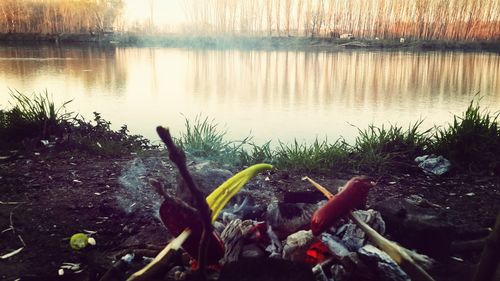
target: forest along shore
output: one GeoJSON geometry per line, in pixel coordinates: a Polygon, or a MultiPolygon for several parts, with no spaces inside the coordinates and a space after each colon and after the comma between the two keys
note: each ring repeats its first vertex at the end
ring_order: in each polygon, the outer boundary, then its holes
{"type": "Polygon", "coordinates": [[[338,51],[348,49],[402,50],[427,51],[475,51],[500,52],[500,39],[492,40],[457,41],[449,40],[415,40],[411,38],[377,39],[367,39],[357,38],[351,34],[348,38],[308,37],[281,36],[265,37],[239,36],[195,36],[173,35],[146,35],[131,33],[115,33],[111,31],[107,32],[69,33],[53,34],[31,33],[0,33],[0,43],[5,45],[20,44],[28,45],[42,42],[48,44],[65,44],[72,45],[93,44],[121,46],[164,47],[187,48],[218,49],[269,50],[330,51],[338,51]]]}

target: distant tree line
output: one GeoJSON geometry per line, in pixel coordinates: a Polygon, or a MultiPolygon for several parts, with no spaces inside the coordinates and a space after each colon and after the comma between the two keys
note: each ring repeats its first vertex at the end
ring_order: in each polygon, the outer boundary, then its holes
{"type": "Polygon", "coordinates": [[[192,25],[189,30],[200,33],[265,35],[280,36],[312,36],[335,37],[342,33],[351,33],[355,36],[367,38],[391,38],[406,37],[418,39],[442,39],[455,40],[498,39],[500,35],[500,1],[494,0],[338,0],[183,0],[185,11],[192,25]]]}
{"type": "Polygon", "coordinates": [[[0,32],[5,33],[70,33],[97,32],[109,29],[117,26],[116,21],[121,14],[124,5],[123,0],[0,0],[0,32]]]}

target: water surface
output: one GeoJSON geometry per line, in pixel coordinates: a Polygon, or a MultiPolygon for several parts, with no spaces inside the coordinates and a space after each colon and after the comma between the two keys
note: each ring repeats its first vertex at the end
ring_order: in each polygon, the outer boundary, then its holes
{"type": "Polygon", "coordinates": [[[90,118],[95,110],[99,112],[117,128],[126,123],[131,131],[156,140],[155,127],[160,124],[170,126],[175,134],[184,129],[184,116],[192,119],[198,114],[211,117],[229,132],[229,138],[240,139],[251,133],[257,142],[262,143],[270,139],[288,142],[294,139],[310,142],[317,138],[327,137],[332,141],[341,136],[351,142],[357,134],[357,127],[364,128],[372,123],[378,125],[391,123],[405,125],[424,118],[423,129],[452,121],[453,114],[461,114],[477,92],[483,97],[481,104],[493,111],[500,110],[500,55],[488,53],[439,52],[400,52],[362,51],[328,52],[209,50],[157,48],[107,48],[42,46],[32,47],[5,47],[0,47],[0,107],[5,108],[9,106],[8,88],[28,93],[47,89],[59,103],[73,99],[68,108],[90,118]]]}

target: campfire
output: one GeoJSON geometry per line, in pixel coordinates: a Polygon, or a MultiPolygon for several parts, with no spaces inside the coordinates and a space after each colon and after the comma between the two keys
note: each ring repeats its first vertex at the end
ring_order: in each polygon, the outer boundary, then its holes
{"type": "MultiPolygon", "coordinates": [[[[365,210],[367,194],[377,183],[366,177],[354,177],[343,186],[335,196],[328,190],[307,176],[303,180],[309,181],[325,199],[318,202],[274,202],[268,205],[265,212],[251,215],[254,208],[252,197],[248,196],[236,203],[226,206],[250,179],[259,173],[271,169],[272,165],[258,164],[250,167],[233,176],[206,197],[199,191],[187,168],[184,154],[174,144],[168,130],[158,127],[158,133],[168,148],[172,162],[177,165],[183,181],[189,191],[192,200],[188,203],[180,199],[187,196],[175,196],[165,193],[160,182],[151,179],[150,184],[163,199],[159,212],[161,220],[171,235],[176,236],[160,253],[143,268],[130,275],[127,280],[316,280],[320,281],[339,280],[434,280],[425,270],[432,265],[432,260],[426,256],[408,250],[385,238],[385,223],[380,213],[371,209],[365,210]]],[[[124,256],[101,280],[115,280],[115,271],[120,267],[124,268],[135,260],[135,255],[124,256]]]]}

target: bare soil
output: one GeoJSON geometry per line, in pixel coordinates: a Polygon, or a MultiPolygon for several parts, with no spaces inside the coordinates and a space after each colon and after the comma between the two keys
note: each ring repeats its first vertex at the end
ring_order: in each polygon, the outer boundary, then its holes
{"type": "MultiPolygon", "coordinates": [[[[24,247],[19,253],[6,259],[0,259],[0,280],[99,280],[118,257],[132,249],[148,250],[153,253],[164,246],[170,237],[158,219],[153,215],[155,210],[127,213],[117,199],[124,191],[118,180],[124,168],[135,156],[106,157],[92,154],[43,148],[35,151],[19,152],[7,159],[0,160],[0,256],[24,247]],[[85,230],[93,231],[97,244],[78,251],[72,250],[69,245],[69,239],[72,234],[85,230]],[[64,262],[80,264],[82,271],[76,274],[68,270],[62,277],[57,274],[64,262]]],[[[473,176],[454,174],[442,177],[430,177],[415,169],[411,174],[401,173],[380,178],[378,186],[370,196],[369,204],[394,196],[418,195],[443,208],[452,224],[473,230],[492,226],[500,207],[500,197],[499,178],[491,176],[473,176]]],[[[438,280],[468,280],[479,255],[478,251],[456,256],[464,261],[452,260],[451,256],[438,258],[438,264],[430,273],[438,280]]],[[[300,179],[302,175],[279,171],[269,176],[275,192],[311,190],[310,186],[300,179]]],[[[355,174],[337,175],[309,175],[325,186],[335,186],[339,179],[348,179],[355,174]]],[[[171,169],[171,174],[165,176],[175,179],[175,169],[171,169]]],[[[152,152],[157,155],[165,152],[152,152]]]]}

